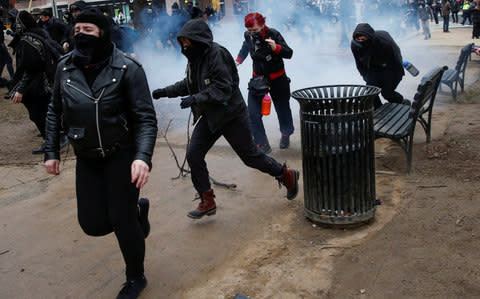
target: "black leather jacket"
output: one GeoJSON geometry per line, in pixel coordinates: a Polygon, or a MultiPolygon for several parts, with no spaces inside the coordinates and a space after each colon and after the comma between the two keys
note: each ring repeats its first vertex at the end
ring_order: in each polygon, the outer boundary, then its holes
{"type": "Polygon", "coordinates": [[[260,34],[260,38],[255,38],[247,32],[244,33],[244,41],[241,49],[237,57],[236,61],[240,63],[244,61],[249,53],[253,61],[253,70],[254,76],[259,75],[269,76],[273,80],[284,74],[285,70],[283,59],[289,59],[293,56],[293,51],[287,44],[280,33],[276,30],[272,28],[264,27],[264,31],[260,34]],[[265,40],[269,38],[273,39],[277,45],[277,49],[272,52],[270,45],[265,40]]]}
{"type": "Polygon", "coordinates": [[[58,63],[52,99],[48,109],[46,131],[46,147],[45,160],[52,159],[59,159],[59,132],[62,125],[77,156],[89,158],[102,158],[119,149],[131,147],[135,149],[135,159],[144,160],[151,168],[151,161],[157,133],[157,120],[145,74],[140,64],[127,56],[115,47],[108,63],[101,71],[91,86],[88,85],[83,72],[72,63],[71,54],[65,55],[58,63]]]}

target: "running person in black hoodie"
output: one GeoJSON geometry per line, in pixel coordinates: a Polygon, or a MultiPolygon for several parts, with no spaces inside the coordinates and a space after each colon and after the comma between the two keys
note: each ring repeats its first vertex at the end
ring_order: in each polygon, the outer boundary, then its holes
{"type": "MultiPolygon", "coordinates": [[[[249,53],[253,61],[253,78],[263,76],[270,89],[269,91],[278,117],[281,135],[280,146],[281,149],[288,148],[290,141],[289,137],[294,131],[292,115],[289,102],[290,98],[290,80],[286,75],[283,59],[289,59],[293,56],[293,51],[287,44],[280,33],[276,30],[265,25],[266,18],[257,12],[248,14],[245,18],[245,26],[247,30],[244,35],[244,42],[236,60],[237,65],[241,64],[249,53]]],[[[250,87],[248,97],[248,107],[253,135],[256,145],[265,153],[269,153],[271,150],[262,120],[261,106],[264,94],[260,94],[250,87]]]]}
{"type": "MultiPolygon", "coordinates": [[[[376,31],[367,23],[358,24],[353,34],[353,39],[351,45],[351,49],[354,56],[357,68],[367,85],[372,85],[381,88],[381,95],[388,101],[394,103],[403,103],[404,99],[402,95],[395,90],[404,75],[403,63],[400,49],[388,32],[380,30],[376,31]]],[[[383,104],[378,96],[374,102],[375,110],[383,104]]]]}
{"type": "Polygon", "coordinates": [[[181,109],[191,107],[196,125],[187,152],[187,160],[191,169],[191,178],[194,186],[200,196],[201,201],[196,209],[188,213],[188,217],[198,219],[205,215],[210,216],[216,214],[215,196],[210,183],[208,170],[205,161],[206,154],[221,136],[225,137],[237,154],[247,166],[255,168],[274,177],[287,188],[287,199],[292,199],[297,195],[299,172],[279,163],[259,150],[253,142],[247,111],[244,100],[238,86],[239,82],[238,72],[233,59],[228,50],[213,41],[213,34],[204,20],[196,19],[186,23],[178,35],[178,40],[182,48],[182,53],[188,58],[187,75],[185,79],[167,87],[153,91],[153,98],[187,96],[181,100],[181,109]]]}

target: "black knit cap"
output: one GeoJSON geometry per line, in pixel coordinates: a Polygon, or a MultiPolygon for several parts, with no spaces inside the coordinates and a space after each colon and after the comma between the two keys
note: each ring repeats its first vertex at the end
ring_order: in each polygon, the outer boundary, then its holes
{"type": "Polygon", "coordinates": [[[26,11],[22,10],[22,12],[21,10],[17,16],[17,19],[19,19],[25,28],[28,29],[37,27],[37,24],[34,19],[32,15],[26,11]]]}
{"type": "Polygon", "coordinates": [[[81,1],[77,1],[70,5],[70,11],[75,10],[83,10],[87,7],[87,3],[85,1],[79,0],[81,1]]]}
{"type": "Polygon", "coordinates": [[[40,14],[40,16],[46,16],[51,18],[52,16],[52,12],[48,10],[43,10],[40,14]]]}
{"type": "Polygon", "coordinates": [[[74,24],[79,23],[90,23],[94,24],[99,27],[100,31],[100,38],[110,42],[111,36],[111,27],[110,23],[108,19],[99,9],[95,8],[88,8],[81,11],[74,20],[74,24]]]}

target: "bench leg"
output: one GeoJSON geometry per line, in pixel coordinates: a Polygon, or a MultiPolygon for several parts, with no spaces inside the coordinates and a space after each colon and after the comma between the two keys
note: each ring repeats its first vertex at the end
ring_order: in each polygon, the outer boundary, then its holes
{"type": "Polygon", "coordinates": [[[457,91],[458,81],[455,81],[454,86],[454,88],[452,85],[452,96],[454,101],[456,102],[457,100],[457,91]]]}
{"type": "Polygon", "coordinates": [[[407,157],[407,173],[410,173],[411,171],[412,160],[413,142],[413,136],[411,136],[410,135],[409,140],[406,145],[407,145],[406,151],[407,157]]]}

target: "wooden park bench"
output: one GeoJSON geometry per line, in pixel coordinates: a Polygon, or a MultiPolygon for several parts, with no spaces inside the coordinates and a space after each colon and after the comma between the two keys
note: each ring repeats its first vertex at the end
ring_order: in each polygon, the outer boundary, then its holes
{"type": "Polygon", "coordinates": [[[388,138],[398,143],[404,150],[407,156],[407,173],[411,170],[414,132],[417,120],[422,126],[426,135],[427,142],[430,142],[431,119],[434,102],[439,85],[443,74],[448,68],[445,66],[435,68],[423,77],[421,82],[418,87],[411,106],[407,104],[391,103],[386,103],[376,110],[375,110],[373,119],[374,125],[375,139],[382,138],[388,138]]]}
{"type": "MultiPolygon", "coordinates": [[[[451,69],[444,72],[441,83],[446,85],[450,87],[453,98],[455,102],[457,98],[457,87],[459,83],[461,88],[462,93],[464,91],[464,87],[465,73],[467,64],[469,57],[471,60],[471,55],[474,44],[472,43],[467,45],[461,49],[460,54],[455,69],[451,69]]],[[[442,91],[440,84],[440,91],[442,91]]]]}

